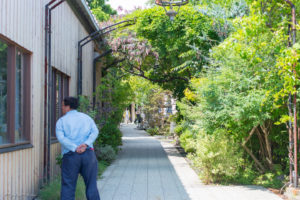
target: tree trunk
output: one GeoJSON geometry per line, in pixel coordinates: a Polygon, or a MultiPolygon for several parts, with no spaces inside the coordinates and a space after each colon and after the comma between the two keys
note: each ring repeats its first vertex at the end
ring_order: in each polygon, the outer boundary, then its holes
{"type": "Polygon", "coordinates": [[[248,141],[252,136],[257,128],[257,126],[255,126],[250,132],[248,136],[242,144],[242,146],[245,150],[251,157],[254,161],[256,165],[257,170],[261,173],[264,173],[266,171],[264,167],[261,163],[254,155],[251,151],[246,145],[246,144],[248,141]]]}
{"type": "Polygon", "coordinates": [[[246,145],[243,144],[242,146],[246,151],[252,158],[254,161],[256,165],[257,169],[260,173],[264,173],[266,171],[262,164],[259,161],[253,154],[250,149],[247,148],[246,145]]]}
{"type": "Polygon", "coordinates": [[[259,141],[260,147],[260,151],[261,159],[264,160],[265,160],[265,159],[267,155],[265,148],[265,144],[264,141],[265,141],[259,129],[257,127],[256,131],[259,141]]]}
{"type": "Polygon", "coordinates": [[[269,135],[271,127],[272,122],[271,121],[267,121],[269,122],[266,122],[262,125],[260,126],[264,134],[265,141],[267,153],[267,157],[266,157],[268,164],[271,170],[272,169],[273,169],[272,153],[271,148],[271,144],[269,139],[269,135]]]}

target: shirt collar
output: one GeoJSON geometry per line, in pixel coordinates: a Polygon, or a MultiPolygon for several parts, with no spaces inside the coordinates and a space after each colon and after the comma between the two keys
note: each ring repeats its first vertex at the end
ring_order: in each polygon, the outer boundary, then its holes
{"type": "Polygon", "coordinates": [[[66,114],[70,114],[78,112],[77,110],[71,110],[66,113],[66,114]]]}

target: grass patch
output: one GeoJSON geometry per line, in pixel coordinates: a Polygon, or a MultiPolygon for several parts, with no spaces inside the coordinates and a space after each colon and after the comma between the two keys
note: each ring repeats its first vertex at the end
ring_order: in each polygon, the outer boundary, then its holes
{"type": "MultiPolygon", "coordinates": [[[[59,176],[55,178],[51,181],[51,182],[43,187],[40,191],[39,195],[39,199],[44,200],[56,200],[60,199],[61,181],[61,177],[59,176]]],[[[75,199],[78,200],[86,200],[85,193],[85,186],[83,178],[79,175],[76,188],[75,199]]],[[[99,161],[98,164],[98,177],[99,179],[105,170],[109,165],[110,164],[105,161],[99,161]]]]}
{"type": "Polygon", "coordinates": [[[99,161],[98,164],[98,179],[102,177],[101,176],[106,169],[109,165],[109,163],[105,161],[99,161]]]}

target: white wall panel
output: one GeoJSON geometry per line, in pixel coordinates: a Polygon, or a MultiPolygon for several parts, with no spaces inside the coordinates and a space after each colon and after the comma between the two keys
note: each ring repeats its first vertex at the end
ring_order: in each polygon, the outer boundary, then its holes
{"type": "MultiPolygon", "coordinates": [[[[43,174],[44,126],[44,54],[45,47],[44,45],[45,39],[45,6],[50,0],[0,0],[0,34],[24,48],[32,52],[31,59],[31,124],[31,136],[33,148],[0,154],[0,199],[10,199],[11,195],[25,199],[37,194],[39,185],[42,181],[43,174]]],[[[77,42],[88,34],[79,21],[68,4],[65,2],[52,11],[52,65],[56,68],[70,76],[70,95],[76,95],[77,91],[77,42]]],[[[87,95],[91,95],[92,88],[93,50],[93,44],[90,43],[83,48],[83,94],[87,95]]],[[[53,144],[52,147],[51,165],[52,175],[58,174],[60,168],[55,163],[55,156],[60,153],[60,144],[53,144]]]]}

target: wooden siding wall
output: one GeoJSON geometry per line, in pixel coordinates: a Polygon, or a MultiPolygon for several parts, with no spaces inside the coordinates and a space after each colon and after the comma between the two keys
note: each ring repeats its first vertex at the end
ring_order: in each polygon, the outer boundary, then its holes
{"type": "Polygon", "coordinates": [[[61,145],[58,143],[54,144],[52,144],[51,147],[51,152],[50,156],[51,154],[50,163],[50,171],[51,177],[55,177],[60,174],[60,166],[56,164],[56,158],[60,153],[61,155],[61,145]]]}
{"type": "MultiPolygon", "coordinates": [[[[43,126],[44,110],[44,44],[44,12],[46,3],[50,0],[0,0],[0,33],[14,42],[32,52],[31,59],[31,105],[31,139],[33,148],[0,154],[0,200],[21,199],[30,199],[37,194],[43,178],[43,135],[44,130],[43,126]]],[[[53,48],[52,57],[52,65],[70,76],[70,95],[76,95],[77,87],[77,41],[88,34],[87,33],[66,2],[65,2],[53,11],[53,19],[52,42],[53,48]]],[[[90,95],[92,91],[92,66],[93,44],[91,43],[84,47],[83,56],[83,94],[90,95]]],[[[52,144],[51,172],[54,176],[60,168],[55,165],[55,157],[60,151],[60,144],[52,144]]]]}
{"type": "MultiPolygon", "coordinates": [[[[73,13],[73,12],[67,3],[64,3],[52,11],[52,56],[52,66],[53,66],[71,77],[70,82],[70,95],[76,96],[77,92],[77,42],[83,38],[88,34],[73,13]]],[[[93,58],[93,43],[91,42],[86,45],[83,48],[82,64],[83,68],[83,83],[82,87],[83,95],[92,96],[93,58]]]]}

